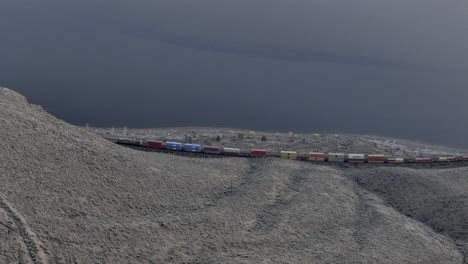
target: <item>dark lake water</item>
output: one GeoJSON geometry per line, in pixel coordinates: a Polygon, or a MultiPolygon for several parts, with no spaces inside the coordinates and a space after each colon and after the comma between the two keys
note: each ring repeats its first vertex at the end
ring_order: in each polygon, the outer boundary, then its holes
{"type": "Polygon", "coordinates": [[[468,51],[468,1],[413,0],[376,1],[370,0],[342,1],[277,1],[263,0],[221,1],[217,0],[181,1],[114,1],[2,0],[0,4],[0,85],[20,92],[58,117],[77,125],[147,127],[180,126],[204,126],[237,127],[261,130],[307,132],[343,132],[394,136],[456,146],[468,147],[468,51]]]}

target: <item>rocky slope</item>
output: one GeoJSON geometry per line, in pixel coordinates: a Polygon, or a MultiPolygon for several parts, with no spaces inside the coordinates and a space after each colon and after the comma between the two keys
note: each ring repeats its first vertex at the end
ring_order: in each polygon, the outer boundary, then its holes
{"type": "Polygon", "coordinates": [[[210,159],[191,158],[157,153],[143,153],[115,145],[97,135],[58,120],[37,106],[29,105],[23,97],[8,89],[0,88],[0,263],[367,263],[463,263],[466,250],[468,168],[439,169],[417,168],[354,167],[347,168],[273,159],[256,160],[236,158],[210,159]]]}

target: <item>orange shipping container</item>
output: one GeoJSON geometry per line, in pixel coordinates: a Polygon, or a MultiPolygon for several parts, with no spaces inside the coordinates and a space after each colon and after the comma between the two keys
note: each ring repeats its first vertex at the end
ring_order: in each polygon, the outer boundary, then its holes
{"type": "Polygon", "coordinates": [[[308,156],[308,160],[315,161],[325,161],[326,157],[325,153],[315,152],[309,152],[308,156]]]}
{"type": "Polygon", "coordinates": [[[385,161],[385,155],[375,154],[373,155],[368,155],[368,163],[384,163],[385,161]]]}

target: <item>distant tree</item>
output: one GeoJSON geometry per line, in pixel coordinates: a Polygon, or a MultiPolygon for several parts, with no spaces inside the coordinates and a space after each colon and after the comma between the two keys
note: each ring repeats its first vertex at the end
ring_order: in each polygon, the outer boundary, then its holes
{"type": "Polygon", "coordinates": [[[215,139],[218,143],[219,142],[221,141],[220,135],[217,135],[215,139]]]}
{"type": "Polygon", "coordinates": [[[112,134],[110,135],[115,135],[115,129],[116,128],[112,127],[110,133],[112,134]]]}
{"type": "Polygon", "coordinates": [[[267,140],[267,138],[264,134],[261,138],[261,141],[266,142],[267,140]]]}
{"type": "Polygon", "coordinates": [[[243,133],[239,133],[238,135],[238,139],[240,140],[244,140],[245,137],[243,133]]]}
{"type": "Polygon", "coordinates": [[[127,126],[124,126],[122,134],[125,135],[129,134],[128,133],[128,129],[127,126]]]}
{"type": "Polygon", "coordinates": [[[249,136],[253,136],[252,137],[256,136],[256,132],[254,131],[249,131],[249,136]]]}
{"type": "Polygon", "coordinates": [[[89,125],[90,124],[86,123],[86,130],[89,131],[89,125]]]}
{"type": "Polygon", "coordinates": [[[280,133],[275,133],[275,137],[278,141],[280,139],[281,135],[280,133]]]}
{"type": "Polygon", "coordinates": [[[193,140],[192,136],[188,136],[190,135],[186,136],[186,141],[189,143],[193,143],[193,140]]]}
{"type": "Polygon", "coordinates": [[[318,133],[314,133],[312,136],[316,138],[320,138],[318,137],[322,136],[318,133]]]}

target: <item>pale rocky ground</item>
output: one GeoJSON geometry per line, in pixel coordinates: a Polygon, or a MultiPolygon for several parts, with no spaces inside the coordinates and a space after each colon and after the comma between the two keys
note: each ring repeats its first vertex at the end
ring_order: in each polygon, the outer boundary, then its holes
{"type": "Polygon", "coordinates": [[[0,263],[425,263],[468,263],[464,256],[468,253],[468,168],[388,167],[339,167],[275,159],[247,159],[239,158],[201,159],[158,153],[141,152],[116,145],[93,133],[58,120],[37,106],[29,105],[23,97],[7,89],[0,90],[0,263]]]}

